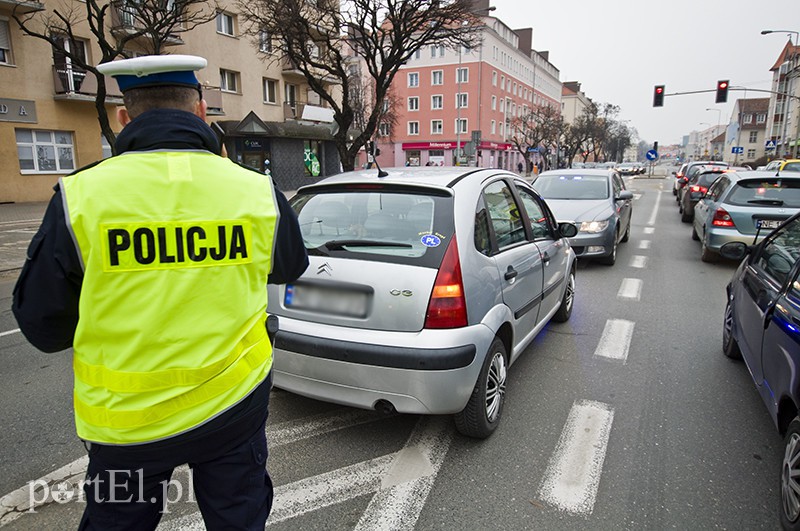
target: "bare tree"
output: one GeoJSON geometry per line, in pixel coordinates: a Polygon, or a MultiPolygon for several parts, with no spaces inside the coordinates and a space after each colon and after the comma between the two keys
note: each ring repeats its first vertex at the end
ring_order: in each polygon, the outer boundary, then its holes
{"type": "Polygon", "coordinates": [[[454,49],[460,46],[474,47],[478,42],[480,20],[472,11],[472,0],[454,0],[446,2],[426,0],[348,0],[340,4],[339,0],[318,0],[314,3],[303,0],[238,0],[238,9],[250,26],[246,29],[252,36],[268,35],[279,52],[279,57],[268,60],[286,60],[304,76],[309,86],[334,111],[334,120],[338,126],[334,139],[344,171],[353,169],[357,153],[374,134],[381,118],[383,102],[398,70],[424,46],[439,45],[454,49]],[[347,66],[355,56],[373,80],[372,107],[360,131],[354,132],[356,117],[347,66]],[[340,99],[333,87],[341,84],[340,99]]]}
{"type": "Polygon", "coordinates": [[[551,147],[557,144],[564,128],[564,123],[560,113],[556,108],[548,105],[537,105],[526,115],[514,118],[510,125],[512,131],[511,142],[519,153],[523,155],[526,164],[526,168],[530,168],[531,148],[551,147]]]}
{"type": "Polygon", "coordinates": [[[216,18],[216,4],[207,0],[115,0],[111,1],[83,0],[79,2],[65,3],[51,10],[26,14],[11,13],[14,19],[25,34],[42,40],[50,44],[57,60],[69,59],[71,70],[81,76],[91,75],[96,78],[95,106],[101,131],[115,153],[115,134],[111,128],[105,104],[107,96],[105,78],[96,68],[96,64],[103,64],[120,57],[127,58],[132,50],[145,55],[162,54],[167,47],[182,43],[179,35],[216,18]],[[76,45],[84,36],[86,27],[100,50],[100,61],[90,61],[83,47],[76,45]]]}

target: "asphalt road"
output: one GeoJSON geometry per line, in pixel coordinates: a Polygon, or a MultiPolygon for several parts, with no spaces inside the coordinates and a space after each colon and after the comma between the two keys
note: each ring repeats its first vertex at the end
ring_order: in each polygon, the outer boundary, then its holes
{"type": "MultiPolygon", "coordinates": [[[[778,529],[778,474],[783,446],[744,366],[721,355],[721,333],[725,285],[735,269],[735,263],[704,264],[700,260],[700,245],[690,239],[690,225],[681,223],[668,179],[637,179],[629,182],[635,196],[631,240],[620,247],[616,266],[579,263],[575,309],[568,323],[549,325],[510,369],[506,404],[500,429],[488,440],[478,442],[458,435],[449,417],[386,416],[306,399],[274,390],[267,433],[271,444],[269,467],[278,491],[268,527],[281,530],[418,529],[510,530],[593,529],[778,529]]],[[[52,492],[63,478],[79,479],[84,451],[72,428],[70,353],[38,354],[17,331],[9,309],[13,277],[0,278],[0,444],[4,450],[0,471],[0,495],[12,493],[28,499],[27,484],[74,462],[72,469],[49,477],[52,492]]],[[[51,501],[19,515],[2,508],[0,519],[10,529],[70,529],[76,526],[84,505],[73,498],[63,504],[51,501]]],[[[190,493],[186,470],[178,470],[170,495],[177,500],[162,521],[161,530],[203,529],[190,493]]]]}

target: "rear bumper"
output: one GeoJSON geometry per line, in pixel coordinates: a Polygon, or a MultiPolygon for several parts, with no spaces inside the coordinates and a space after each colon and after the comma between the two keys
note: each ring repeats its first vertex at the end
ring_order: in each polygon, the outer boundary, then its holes
{"type": "MultiPolygon", "coordinates": [[[[711,228],[706,233],[706,246],[712,250],[718,252],[722,245],[731,242],[741,242],[750,245],[754,243],[755,235],[742,234],[737,229],[717,228],[711,228]]],[[[762,231],[755,243],[759,242],[771,232],[769,231],[762,231]]]]}
{"type": "Polygon", "coordinates": [[[274,352],[274,386],[315,399],[366,409],[374,409],[379,401],[389,401],[398,412],[418,414],[448,414],[461,411],[468,402],[494,334],[487,326],[478,325],[452,330],[427,330],[411,333],[348,329],[299,321],[281,317],[281,331],[277,334],[274,352]]]}

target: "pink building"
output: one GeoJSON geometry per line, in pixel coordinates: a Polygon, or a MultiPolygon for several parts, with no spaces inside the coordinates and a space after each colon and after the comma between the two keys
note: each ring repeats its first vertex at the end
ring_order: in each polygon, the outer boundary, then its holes
{"type": "Polygon", "coordinates": [[[482,44],[479,48],[454,50],[431,46],[421,50],[397,73],[391,89],[392,114],[396,117],[394,128],[385,123],[379,126],[378,141],[381,151],[378,161],[383,166],[456,165],[457,145],[466,151],[474,134],[480,133],[480,140],[475,150],[464,152],[459,164],[516,170],[523,157],[513,146],[509,124],[515,117],[527,115],[533,106],[550,105],[560,109],[561,87],[558,70],[548,61],[546,52],[539,53],[531,49],[533,29],[512,30],[496,17],[482,17],[485,25],[482,29],[482,44]]]}

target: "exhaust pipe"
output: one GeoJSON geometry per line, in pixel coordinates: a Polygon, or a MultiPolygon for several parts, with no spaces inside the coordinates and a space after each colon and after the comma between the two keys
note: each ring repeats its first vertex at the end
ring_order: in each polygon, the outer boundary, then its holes
{"type": "Polygon", "coordinates": [[[379,413],[386,416],[392,415],[396,413],[396,410],[392,403],[386,400],[382,399],[376,402],[375,406],[375,410],[379,413]]]}

